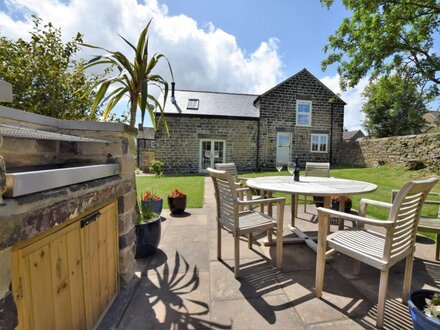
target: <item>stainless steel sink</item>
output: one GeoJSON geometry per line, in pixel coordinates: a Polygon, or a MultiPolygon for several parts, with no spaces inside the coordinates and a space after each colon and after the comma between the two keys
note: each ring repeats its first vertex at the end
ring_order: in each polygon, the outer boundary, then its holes
{"type": "Polygon", "coordinates": [[[27,167],[11,169],[7,169],[6,180],[7,190],[3,197],[15,197],[74,184],[120,174],[120,169],[118,164],[102,164],[100,165],[56,165],[33,167],[27,167]]]}

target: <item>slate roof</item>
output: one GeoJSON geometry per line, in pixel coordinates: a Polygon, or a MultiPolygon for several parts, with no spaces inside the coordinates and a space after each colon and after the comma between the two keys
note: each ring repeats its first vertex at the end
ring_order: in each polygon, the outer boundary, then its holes
{"type": "Polygon", "coordinates": [[[323,83],[306,69],[305,67],[304,69],[303,69],[292,76],[291,76],[278,84],[260,95],[256,98],[254,103],[256,103],[259,98],[264,96],[272,91],[276,89],[280,86],[284,84],[288,81],[294,79],[299,75],[303,73],[307,73],[309,76],[335,96],[335,100],[342,103],[342,104],[346,105],[346,102],[343,100],[327,86],[323,83]]]}
{"type": "Polygon", "coordinates": [[[365,134],[360,130],[357,130],[353,131],[344,131],[343,134],[343,140],[348,141],[354,141],[360,138],[365,137],[365,134]]]}
{"type": "MultiPolygon", "coordinates": [[[[259,118],[259,111],[254,107],[253,102],[259,96],[252,94],[224,93],[218,92],[201,91],[181,90],[175,90],[176,104],[171,103],[171,90],[169,93],[165,108],[164,110],[165,114],[186,115],[220,116],[238,117],[247,118],[259,118]],[[197,110],[187,109],[189,99],[199,99],[199,107],[197,110]]],[[[164,99],[163,98],[162,94],[158,100],[164,99]]]]}

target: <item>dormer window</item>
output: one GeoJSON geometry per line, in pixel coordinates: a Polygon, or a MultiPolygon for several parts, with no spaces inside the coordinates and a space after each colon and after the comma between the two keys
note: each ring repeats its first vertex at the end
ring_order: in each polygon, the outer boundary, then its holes
{"type": "Polygon", "coordinates": [[[312,101],[304,100],[297,100],[296,103],[296,125],[299,126],[304,126],[308,127],[311,126],[312,101]]]}
{"type": "Polygon", "coordinates": [[[198,110],[199,106],[199,99],[188,99],[188,103],[187,108],[189,110],[198,110]]]}

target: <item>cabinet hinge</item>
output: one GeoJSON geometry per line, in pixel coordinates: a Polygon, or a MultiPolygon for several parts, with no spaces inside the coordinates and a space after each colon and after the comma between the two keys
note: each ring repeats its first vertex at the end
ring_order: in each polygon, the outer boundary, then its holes
{"type": "Polygon", "coordinates": [[[97,212],[96,212],[81,220],[80,225],[81,229],[82,228],[90,224],[95,221],[97,221],[101,214],[98,210],[97,212]]]}

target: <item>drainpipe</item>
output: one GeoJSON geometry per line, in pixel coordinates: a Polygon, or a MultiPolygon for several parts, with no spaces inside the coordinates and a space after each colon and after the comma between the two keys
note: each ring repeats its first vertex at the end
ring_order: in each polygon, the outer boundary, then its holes
{"type": "Polygon", "coordinates": [[[334,99],[330,97],[329,102],[331,107],[330,118],[330,125],[329,144],[330,145],[329,152],[329,160],[330,164],[333,164],[333,159],[332,155],[333,143],[332,144],[333,138],[333,128],[334,110],[334,99]]]}
{"type": "Polygon", "coordinates": [[[256,147],[257,145],[256,154],[256,170],[259,170],[259,162],[258,164],[259,157],[259,153],[260,135],[260,118],[258,118],[257,125],[257,136],[256,147]]]}

